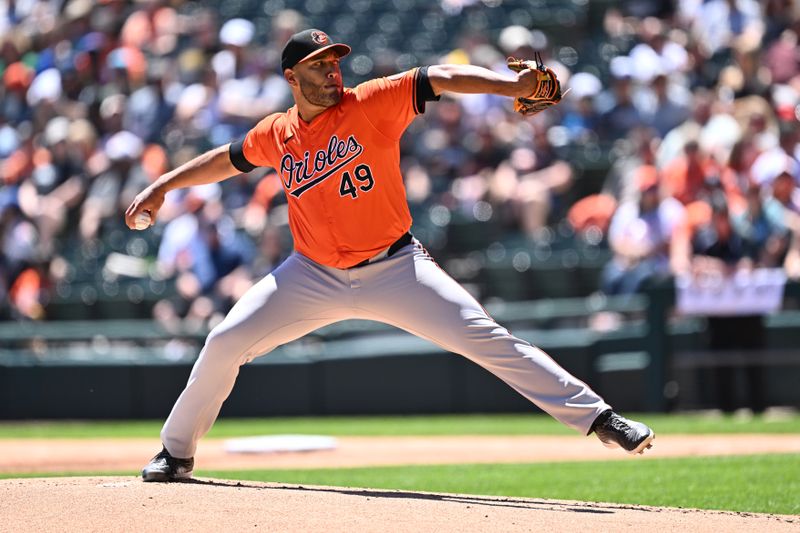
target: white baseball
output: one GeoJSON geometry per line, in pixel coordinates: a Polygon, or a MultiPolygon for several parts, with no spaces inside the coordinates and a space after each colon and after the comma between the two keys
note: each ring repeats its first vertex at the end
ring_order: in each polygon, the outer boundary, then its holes
{"type": "Polygon", "coordinates": [[[136,230],[142,230],[146,229],[150,226],[151,222],[151,217],[148,211],[144,211],[137,214],[134,220],[134,225],[136,230]]]}

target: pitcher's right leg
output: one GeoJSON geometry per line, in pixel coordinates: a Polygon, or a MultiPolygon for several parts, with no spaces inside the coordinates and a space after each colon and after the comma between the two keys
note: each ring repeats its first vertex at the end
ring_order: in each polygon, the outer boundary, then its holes
{"type": "Polygon", "coordinates": [[[198,440],[210,429],[217,417],[223,403],[232,390],[241,365],[281,345],[328,324],[347,318],[349,311],[342,303],[347,300],[343,295],[345,284],[329,269],[325,269],[298,255],[293,255],[272,273],[253,286],[234,306],[221,324],[212,330],[193,368],[186,387],[178,399],[161,432],[162,443],[173,458],[193,458],[198,440]]]}

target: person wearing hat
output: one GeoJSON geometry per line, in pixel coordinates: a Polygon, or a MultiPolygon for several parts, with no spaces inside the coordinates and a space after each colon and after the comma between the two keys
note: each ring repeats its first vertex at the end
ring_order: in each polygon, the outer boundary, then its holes
{"type": "Polygon", "coordinates": [[[161,176],[137,196],[126,211],[126,222],[133,230],[153,223],[167,191],[226,179],[261,166],[275,168],[285,193],[296,252],[248,291],[208,337],[190,377],[161,432],[164,447],[142,471],[144,481],[167,481],[191,477],[197,441],[210,429],[243,364],[320,327],[349,318],[376,320],[402,328],[480,364],[555,418],[585,435],[594,431],[603,443],[638,454],[648,447],[655,436],[648,426],[622,418],[585,384],[568,373],[543,352],[499,326],[465,289],[438,267],[420,242],[410,234],[411,220],[400,168],[399,140],[410,122],[443,93],[485,93],[514,97],[531,94],[538,75],[529,69],[504,75],[473,65],[440,65],[417,68],[396,75],[369,80],[353,88],[344,88],[339,61],[352,50],[346,44],[334,42],[323,30],[311,29],[294,34],[282,49],[281,68],[296,103],[287,111],[266,116],[239,141],[218,147],[161,176]]]}
{"type": "Polygon", "coordinates": [[[638,191],[638,199],[621,203],[612,218],[608,234],[613,257],[606,265],[601,276],[601,287],[604,293],[612,295],[624,295],[637,293],[647,280],[669,274],[669,245],[673,232],[681,223],[685,215],[684,207],[675,198],[669,197],[662,198],[660,190],[662,176],[653,165],[641,165],[633,175],[638,191]]]}

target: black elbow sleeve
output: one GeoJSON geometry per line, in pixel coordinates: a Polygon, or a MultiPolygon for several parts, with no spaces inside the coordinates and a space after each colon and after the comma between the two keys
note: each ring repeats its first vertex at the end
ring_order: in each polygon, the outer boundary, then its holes
{"type": "Polygon", "coordinates": [[[421,114],[425,112],[425,103],[428,101],[437,101],[441,98],[435,94],[428,77],[428,66],[425,66],[418,69],[416,76],[415,98],[414,107],[418,114],[421,114]]]}
{"type": "Polygon", "coordinates": [[[230,144],[229,153],[229,157],[231,162],[236,169],[244,173],[249,172],[256,168],[256,165],[254,165],[247,160],[243,152],[243,139],[230,144]]]}

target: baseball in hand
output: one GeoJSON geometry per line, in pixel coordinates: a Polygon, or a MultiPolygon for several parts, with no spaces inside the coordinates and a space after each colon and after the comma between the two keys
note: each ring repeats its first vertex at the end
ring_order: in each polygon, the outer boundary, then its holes
{"type": "Polygon", "coordinates": [[[150,226],[151,222],[151,217],[149,212],[144,211],[137,214],[134,220],[134,225],[136,230],[142,230],[146,229],[150,226]]]}

